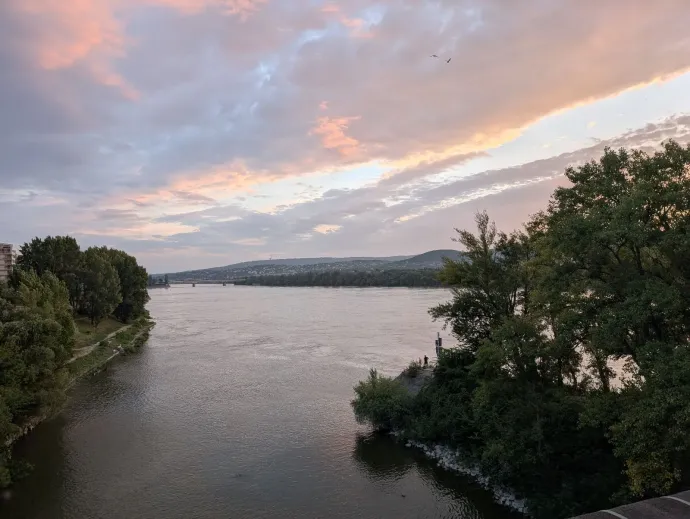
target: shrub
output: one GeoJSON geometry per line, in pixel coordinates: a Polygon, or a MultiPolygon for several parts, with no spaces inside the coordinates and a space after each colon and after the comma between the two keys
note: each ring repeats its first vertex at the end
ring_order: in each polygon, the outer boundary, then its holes
{"type": "Polygon", "coordinates": [[[415,361],[413,360],[404,371],[404,375],[409,376],[407,377],[413,378],[417,377],[422,370],[422,361],[420,360],[415,361]]]}
{"type": "Polygon", "coordinates": [[[377,430],[394,430],[402,427],[409,412],[412,399],[401,383],[388,377],[379,375],[375,369],[371,369],[367,380],[361,381],[354,387],[355,399],[351,402],[357,422],[370,424],[377,430]]]}

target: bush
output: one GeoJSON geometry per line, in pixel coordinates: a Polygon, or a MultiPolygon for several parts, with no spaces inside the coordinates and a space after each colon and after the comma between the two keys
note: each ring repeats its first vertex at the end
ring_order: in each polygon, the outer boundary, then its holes
{"type": "Polygon", "coordinates": [[[416,361],[411,361],[407,368],[402,372],[407,376],[411,378],[416,378],[423,369],[421,359],[416,361]]]}
{"type": "Polygon", "coordinates": [[[412,399],[401,383],[388,377],[379,375],[375,369],[371,369],[367,380],[361,381],[354,388],[355,398],[351,403],[356,419],[360,423],[370,424],[375,430],[393,430],[402,428],[409,413],[412,399]]]}

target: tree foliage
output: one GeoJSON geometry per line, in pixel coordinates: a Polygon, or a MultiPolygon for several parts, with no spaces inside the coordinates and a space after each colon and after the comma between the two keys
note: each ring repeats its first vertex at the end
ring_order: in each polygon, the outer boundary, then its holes
{"type": "Polygon", "coordinates": [[[113,313],[118,320],[125,323],[143,314],[146,304],[150,299],[147,291],[148,277],[146,269],[138,265],[136,259],[122,251],[103,247],[99,250],[109,261],[116,271],[119,283],[121,295],[121,300],[118,304],[113,313]]]}
{"type": "Polygon", "coordinates": [[[607,149],[600,160],[565,170],[570,185],[556,190],[547,209],[533,217],[523,230],[509,235],[497,231],[485,213],[477,216],[477,232],[458,231],[458,240],[465,250],[467,261],[446,261],[440,280],[453,287],[453,300],[430,310],[433,317],[445,321],[458,341],[458,347],[442,355],[430,383],[410,402],[402,428],[421,439],[457,444],[489,477],[527,498],[532,515],[552,519],[600,509],[638,498],[668,493],[690,484],[690,323],[690,150],[670,141],[653,156],[637,151],[607,149]]]}
{"type": "Polygon", "coordinates": [[[90,248],[84,253],[83,298],[83,310],[93,325],[97,326],[99,322],[112,313],[122,301],[120,284],[117,271],[113,266],[107,254],[102,249],[90,248]]]}
{"type": "Polygon", "coordinates": [[[73,238],[66,236],[49,237],[42,239],[36,238],[21,247],[17,265],[8,283],[0,283],[0,488],[10,483],[12,470],[8,441],[26,421],[58,407],[63,400],[68,377],[66,366],[71,357],[75,338],[74,313],[81,313],[88,316],[94,325],[111,314],[124,323],[145,313],[144,306],[148,300],[146,270],[139,266],[134,258],[121,251],[104,248],[90,248],[83,252],[73,238]]]}
{"type": "Polygon", "coordinates": [[[20,424],[29,417],[43,412],[58,405],[63,399],[66,374],[64,368],[66,361],[71,357],[75,332],[67,288],[51,272],[44,272],[41,276],[33,271],[19,271],[16,277],[16,286],[0,285],[0,487],[8,483],[10,476],[7,465],[9,454],[5,444],[9,435],[16,431],[16,424],[20,424]]]}
{"type": "Polygon", "coordinates": [[[355,287],[437,287],[442,286],[434,269],[390,269],[373,271],[353,270],[295,273],[297,274],[251,276],[242,281],[236,281],[235,284],[242,285],[291,286],[355,287]]]}
{"type": "Polygon", "coordinates": [[[76,240],[69,236],[49,236],[43,239],[35,238],[30,242],[21,246],[17,263],[20,268],[34,271],[40,275],[46,272],[51,272],[67,286],[72,307],[77,308],[81,294],[80,274],[82,266],[82,257],[80,248],[76,240]]]}

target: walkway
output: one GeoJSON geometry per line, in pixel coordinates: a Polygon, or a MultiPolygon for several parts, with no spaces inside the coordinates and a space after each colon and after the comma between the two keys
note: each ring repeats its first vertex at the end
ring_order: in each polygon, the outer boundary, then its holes
{"type": "Polygon", "coordinates": [[[82,357],[91,353],[102,341],[106,341],[119,333],[124,331],[130,328],[133,324],[129,324],[122,327],[109,334],[100,340],[93,344],[89,346],[83,347],[75,350],[73,357],[68,361],[68,364],[82,357]]]}
{"type": "Polygon", "coordinates": [[[674,495],[657,498],[626,505],[609,510],[605,510],[579,516],[571,519],[686,519],[690,518],[690,491],[686,491],[674,495]]]}

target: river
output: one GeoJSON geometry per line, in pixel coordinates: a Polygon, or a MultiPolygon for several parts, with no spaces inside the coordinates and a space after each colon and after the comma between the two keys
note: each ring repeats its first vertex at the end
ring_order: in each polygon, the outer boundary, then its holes
{"type": "Polygon", "coordinates": [[[4,519],[138,519],[430,518],[503,519],[514,516],[492,502],[489,494],[461,476],[445,472],[415,452],[388,438],[370,434],[366,427],[356,424],[349,404],[354,383],[366,377],[370,366],[394,376],[412,359],[434,354],[434,337],[441,327],[427,316],[427,308],[450,297],[444,290],[229,287],[199,285],[152,290],[149,310],[157,323],[146,346],[137,354],[116,360],[107,370],[76,385],[65,411],[17,443],[14,455],[29,460],[36,468],[0,499],[0,516],[4,519]]]}

